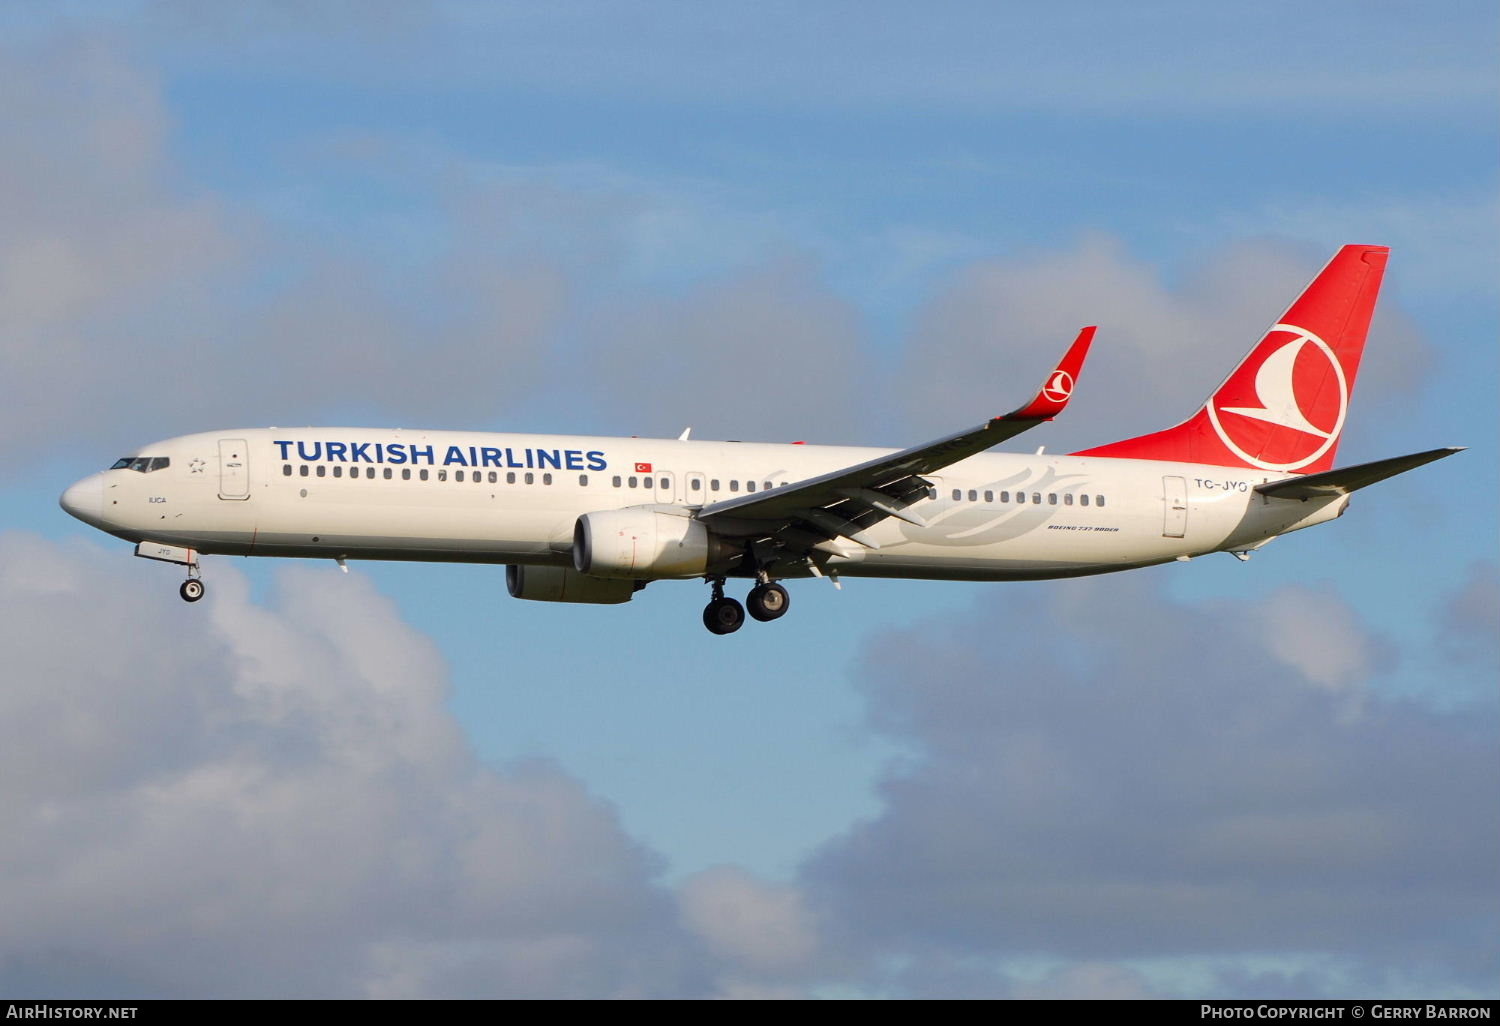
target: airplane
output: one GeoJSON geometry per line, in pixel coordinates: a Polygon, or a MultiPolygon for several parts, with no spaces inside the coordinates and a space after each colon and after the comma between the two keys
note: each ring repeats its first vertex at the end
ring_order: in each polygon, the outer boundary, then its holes
{"type": "Polygon", "coordinates": [[[604,437],[353,428],[235,429],[188,435],[149,445],[67,488],[59,501],[68,514],[136,545],[136,555],[187,567],[179,594],[190,603],[205,596],[199,557],[205,554],[333,559],[417,560],[505,564],[508,592],[517,599],[617,605],[653,581],[702,578],[712,590],[702,621],[713,634],[733,634],[746,620],[775,621],[790,608],[783,580],[870,577],[987,581],[1038,580],[1108,573],[1227,552],[1242,560],[1277,537],[1341,517],[1354,491],[1462,450],[1454,446],[1334,469],[1334,461],[1389,250],[1382,246],[1345,245],[1190,418],[1164,430],[1067,454],[987,452],[1064,411],[1073,393],[1096,329],[1084,328],[1032,398],[1013,411],[925,444],[901,450],[725,441],[604,437]],[[730,578],[754,581],[744,605],[724,593],[730,578]]]}

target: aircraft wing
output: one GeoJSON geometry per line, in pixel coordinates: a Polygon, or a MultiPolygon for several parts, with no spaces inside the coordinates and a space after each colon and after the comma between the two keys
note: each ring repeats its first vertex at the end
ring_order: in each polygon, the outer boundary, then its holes
{"type": "Polygon", "coordinates": [[[1066,407],[1096,330],[1093,326],[1084,328],[1031,401],[1020,408],[963,431],[857,465],[776,488],[740,496],[707,505],[698,517],[721,533],[739,536],[767,535],[798,556],[815,549],[832,554],[845,554],[837,539],[844,538],[870,548],[879,547],[864,532],[870,526],[892,516],[921,527],[926,522],[906,508],[927,495],[930,485],[921,478],[990,448],[1056,416],[1066,407]]]}

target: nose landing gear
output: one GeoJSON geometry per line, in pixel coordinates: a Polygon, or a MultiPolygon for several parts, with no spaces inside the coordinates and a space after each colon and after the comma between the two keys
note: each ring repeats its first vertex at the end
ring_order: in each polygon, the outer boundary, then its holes
{"type": "Polygon", "coordinates": [[[191,603],[199,600],[205,595],[205,586],[200,575],[199,565],[196,560],[187,563],[188,578],[180,585],[179,594],[183,600],[191,603]]]}

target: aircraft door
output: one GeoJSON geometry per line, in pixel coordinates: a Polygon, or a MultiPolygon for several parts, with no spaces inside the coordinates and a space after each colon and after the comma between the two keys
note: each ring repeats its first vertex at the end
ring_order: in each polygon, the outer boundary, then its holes
{"type": "Polygon", "coordinates": [[[1178,476],[1165,476],[1163,480],[1164,518],[1163,537],[1180,538],[1185,536],[1188,508],[1185,478],[1178,476]]]}
{"type": "Polygon", "coordinates": [[[244,500],[249,498],[248,447],[245,439],[221,439],[218,444],[220,467],[220,486],[218,494],[221,499],[230,500],[244,500]]]}
{"type": "Polygon", "coordinates": [[[700,506],[709,504],[707,488],[707,478],[704,473],[689,471],[684,476],[685,487],[684,496],[684,502],[691,506],[700,506]]]}

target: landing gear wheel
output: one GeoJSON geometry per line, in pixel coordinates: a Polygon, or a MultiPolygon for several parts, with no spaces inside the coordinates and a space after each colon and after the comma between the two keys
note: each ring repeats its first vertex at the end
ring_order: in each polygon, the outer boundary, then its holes
{"type": "Polygon", "coordinates": [[[768,622],[778,619],[786,613],[789,607],[789,595],[786,589],[779,584],[769,582],[755,586],[748,595],[747,604],[749,615],[758,621],[768,622]]]}
{"type": "Polygon", "coordinates": [[[711,601],[703,611],[703,621],[708,630],[717,635],[726,635],[735,632],[742,626],[745,616],[744,606],[732,598],[720,597],[711,601]]]}
{"type": "Polygon", "coordinates": [[[196,578],[190,578],[181,584],[179,591],[181,598],[188,602],[195,602],[201,599],[205,592],[205,587],[202,581],[196,578]]]}

